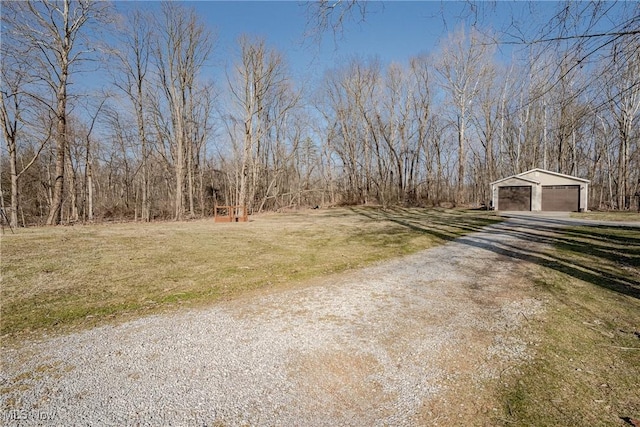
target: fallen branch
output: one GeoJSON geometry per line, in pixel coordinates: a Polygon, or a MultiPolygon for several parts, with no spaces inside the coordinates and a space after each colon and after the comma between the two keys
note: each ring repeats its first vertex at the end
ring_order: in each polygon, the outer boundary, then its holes
{"type": "Polygon", "coordinates": [[[640,350],[640,348],[631,347],[627,347],[613,346],[609,345],[605,347],[608,347],[615,348],[623,350],[640,350]]]}

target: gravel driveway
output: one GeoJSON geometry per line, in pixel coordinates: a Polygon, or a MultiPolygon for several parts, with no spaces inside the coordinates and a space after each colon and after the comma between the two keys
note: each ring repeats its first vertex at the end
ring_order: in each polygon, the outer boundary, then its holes
{"type": "Polygon", "coordinates": [[[1,399],[4,425],[172,425],[183,426],[239,425],[275,426],[449,425],[460,416],[501,410],[480,399],[486,379],[497,379],[506,369],[514,369],[531,355],[535,342],[522,341],[515,332],[541,316],[545,304],[528,296],[527,263],[494,248],[515,246],[530,247],[542,244],[520,239],[513,231],[529,225],[526,219],[515,218],[431,250],[363,269],[324,278],[304,287],[261,294],[179,314],[147,317],[118,326],[100,327],[66,336],[25,344],[21,349],[2,351],[1,399]]]}

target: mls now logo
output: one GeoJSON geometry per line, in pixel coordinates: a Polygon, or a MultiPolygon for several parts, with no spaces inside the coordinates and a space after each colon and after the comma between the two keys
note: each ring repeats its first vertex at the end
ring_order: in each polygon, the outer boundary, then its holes
{"type": "Polygon", "coordinates": [[[23,421],[27,420],[46,421],[53,421],[56,417],[56,413],[53,411],[48,412],[46,411],[31,411],[15,409],[4,412],[3,419],[6,421],[23,421]]]}

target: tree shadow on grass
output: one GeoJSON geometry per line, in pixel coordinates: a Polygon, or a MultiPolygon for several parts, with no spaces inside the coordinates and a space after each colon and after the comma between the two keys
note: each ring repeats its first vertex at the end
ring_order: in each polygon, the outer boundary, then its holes
{"type": "MultiPolygon", "coordinates": [[[[589,250],[582,250],[589,245],[572,245],[570,250],[542,251],[533,249],[524,245],[510,244],[476,236],[458,239],[461,243],[490,250],[504,256],[536,263],[579,279],[610,290],[640,299],[640,282],[622,267],[622,262],[613,262],[609,259],[603,263],[601,257],[589,250]]],[[[626,260],[633,260],[636,265],[638,256],[629,256],[626,260]]],[[[556,248],[561,248],[561,244],[556,244],[556,248]]]]}
{"type": "Polygon", "coordinates": [[[468,214],[456,214],[442,211],[394,209],[390,210],[354,209],[355,212],[374,220],[389,221],[446,241],[455,240],[459,243],[488,250],[503,256],[535,263],[609,290],[640,299],[640,278],[638,274],[640,267],[640,227],[617,225],[589,225],[579,224],[575,227],[565,221],[548,218],[513,218],[489,228],[485,227],[496,221],[468,214]],[[482,234],[468,234],[482,230],[486,232],[482,234]]]}
{"type": "Polygon", "coordinates": [[[389,221],[418,232],[425,233],[446,241],[454,240],[465,234],[482,230],[486,226],[500,222],[500,220],[488,217],[483,218],[475,215],[468,214],[466,215],[455,212],[439,210],[425,210],[401,208],[387,209],[380,209],[357,207],[359,208],[351,208],[352,211],[375,221],[389,221]]]}

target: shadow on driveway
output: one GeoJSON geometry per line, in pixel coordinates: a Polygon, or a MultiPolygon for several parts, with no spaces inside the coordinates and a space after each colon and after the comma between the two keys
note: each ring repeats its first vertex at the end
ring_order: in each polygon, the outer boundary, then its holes
{"type": "Polygon", "coordinates": [[[488,250],[507,257],[533,262],[603,288],[640,299],[640,225],[608,223],[531,215],[510,215],[504,222],[487,227],[491,220],[470,213],[396,208],[384,210],[380,209],[353,208],[354,211],[373,220],[390,221],[418,232],[425,233],[446,241],[456,240],[460,243],[488,250]],[[463,234],[482,231],[483,233],[463,234]]]}

